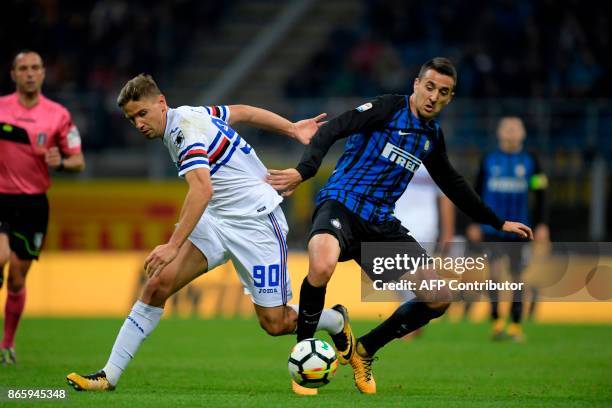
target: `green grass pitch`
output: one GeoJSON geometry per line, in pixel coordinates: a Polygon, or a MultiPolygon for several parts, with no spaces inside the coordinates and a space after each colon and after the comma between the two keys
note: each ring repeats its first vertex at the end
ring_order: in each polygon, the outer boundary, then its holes
{"type": "MultiPolygon", "coordinates": [[[[379,388],[377,395],[360,395],[353,385],[351,368],[341,366],[334,380],[315,397],[302,397],[291,394],[286,362],[294,336],[268,337],[254,320],[206,320],[170,318],[162,321],[154,333],[145,343],[124,375],[116,391],[107,393],[77,393],[65,384],[65,375],[72,371],[89,373],[103,366],[122,321],[107,319],[24,319],[18,335],[19,366],[0,367],[0,389],[63,388],[69,392],[68,401],[55,403],[31,401],[25,404],[7,401],[6,395],[0,396],[0,406],[108,406],[114,408],[201,406],[288,407],[413,406],[417,407],[562,406],[612,407],[612,326],[528,324],[526,328],[528,339],[526,344],[494,343],[488,340],[489,326],[482,324],[440,322],[430,325],[419,338],[409,342],[396,341],[381,351],[373,367],[379,388]]],[[[355,332],[362,335],[374,322],[353,322],[355,332]]]]}

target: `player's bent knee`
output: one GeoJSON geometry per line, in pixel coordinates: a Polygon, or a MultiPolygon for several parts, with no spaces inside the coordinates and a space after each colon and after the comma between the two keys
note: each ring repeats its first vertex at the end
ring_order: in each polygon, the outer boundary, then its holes
{"type": "Polygon", "coordinates": [[[9,249],[3,250],[5,249],[0,249],[0,268],[2,267],[9,262],[10,256],[10,251],[9,249]]]}
{"type": "Polygon", "coordinates": [[[9,262],[10,258],[10,249],[8,237],[5,233],[0,233],[0,267],[4,265],[9,262]]]}
{"type": "Polygon", "coordinates": [[[317,281],[321,281],[326,284],[330,279],[334,272],[337,262],[336,258],[329,258],[322,257],[315,259],[311,260],[309,270],[309,278],[316,278],[317,281]]]}
{"type": "Polygon", "coordinates": [[[172,294],[172,287],[171,283],[163,279],[158,276],[155,276],[148,279],[143,292],[146,303],[154,305],[160,305],[164,303],[172,294]]]}
{"type": "Polygon", "coordinates": [[[285,322],[281,321],[260,320],[260,326],[265,330],[267,334],[274,337],[283,335],[288,334],[287,328],[285,322]]]}
{"type": "Polygon", "coordinates": [[[25,278],[20,276],[19,277],[15,277],[11,275],[9,275],[9,277],[7,281],[7,287],[10,292],[16,293],[22,290],[25,286],[25,278]]]}
{"type": "Polygon", "coordinates": [[[319,283],[325,284],[330,280],[335,268],[330,265],[312,265],[309,271],[309,279],[310,283],[315,285],[319,283]]]}

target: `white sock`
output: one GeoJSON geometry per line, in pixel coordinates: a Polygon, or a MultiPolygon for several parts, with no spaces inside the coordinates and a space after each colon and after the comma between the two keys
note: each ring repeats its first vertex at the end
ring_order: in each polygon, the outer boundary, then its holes
{"type": "Polygon", "coordinates": [[[125,369],[146,337],[155,329],[163,313],[163,308],[156,307],[148,305],[140,301],[137,301],[125,321],[118,334],[108,361],[103,369],[110,384],[114,386],[117,384],[122,373],[125,369]]]}
{"type": "MultiPolygon", "coordinates": [[[[329,334],[332,335],[338,334],[343,328],[344,326],[344,320],[342,314],[332,309],[323,309],[317,326],[315,331],[324,330],[329,334]]],[[[299,305],[289,304],[288,306],[292,308],[297,314],[299,310],[299,305]]]]}

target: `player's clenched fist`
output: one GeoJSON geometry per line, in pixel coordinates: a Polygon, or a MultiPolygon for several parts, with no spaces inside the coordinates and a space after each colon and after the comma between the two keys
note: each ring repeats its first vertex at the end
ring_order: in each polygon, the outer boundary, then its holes
{"type": "Polygon", "coordinates": [[[45,151],[45,161],[48,166],[54,168],[56,168],[60,166],[62,159],[62,157],[59,151],[58,147],[52,147],[45,151]]]}
{"type": "Polygon", "coordinates": [[[167,265],[175,259],[178,253],[178,248],[171,244],[164,244],[156,247],[148,256],[145,260],[144,264],[144,268],[146,273],[148,277],[152,277],[156,275],[167,265]]]}

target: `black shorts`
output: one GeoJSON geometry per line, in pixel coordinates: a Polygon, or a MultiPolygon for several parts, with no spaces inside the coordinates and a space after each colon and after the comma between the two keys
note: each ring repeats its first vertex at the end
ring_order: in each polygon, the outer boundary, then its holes
{"type": "Polygon", "coordinates": [[[38,259],[39,254],[47,231],[49,211],[49,207],[47,198],[45,194],[36,194],[32,195],[22,194],[0,194],[0,233],[6,233],[9,237],[9,244],[11,249],[20,259],[27,260],[38,259]]]}
{"type": "Polygon", "coordinates": [[[525,247],[529,241],[521,239],[511,239],[501,238],[494,235],[485,234],[484,239],[484,247],[490,262],[492,262],[507,255],[509,259],[509,268],[512,276],[519,276],[527,264],[528,258],[525,252],[525,247]]]}
{"type": "Polygon", "coordinates": [[[400,221],[396,219],[379,224],[375,224],[365,220],[352,212],[339,202],[332,200],[327,200],[317,207],[313,215],[312,224],[309,240],[315,235],[322,233],[328,233],[335,236],[339,240],[341,250],[339,258],[340,262],[352,260],[363,266],[361,260],[361,242],[404,242],[411,243],[410,248],[412,252],[409,256],[414,257],[427,256],[426,252],[409,233],[407,229],[401,225],[400,221]]]}

